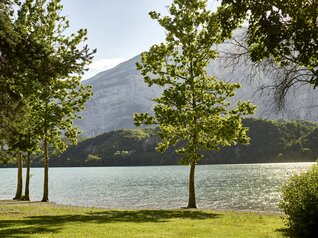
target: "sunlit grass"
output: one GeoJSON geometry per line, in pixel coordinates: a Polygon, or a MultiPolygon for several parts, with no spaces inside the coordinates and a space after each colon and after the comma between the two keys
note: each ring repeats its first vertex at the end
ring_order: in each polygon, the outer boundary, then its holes
{"type": "Polygon", "coordinates": [[[18,202],[0,201],[0,237],[122,237],[126,238],[133,237],[203,237],[284,237],[286,230],[280,214],[265,214],[245,212],[223,211],[193,210],[115,210],[91,208],[83,208],[57,205],[50,203],[38,203],[18,202]]]}

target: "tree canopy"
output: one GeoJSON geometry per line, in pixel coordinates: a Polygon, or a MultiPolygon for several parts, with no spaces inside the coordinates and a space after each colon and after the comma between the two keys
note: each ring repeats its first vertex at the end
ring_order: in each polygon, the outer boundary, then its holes
{"type": "Polygon", "coordinates": [[[158,151],[164,151],[170,146],[181,142],[176,152],[183,155],[182,159],[183,163],[191,165],[189,187],[189,199],[188,208],[196,208],[194,186],[194,171],[196,162],[202,158],[202,150],[217,150],[222,146],[234,145],[238,142],[248,143],[249,139],[246,135],[247,128],[242,126],[241,115],[253,114],[255,107],[249,102],[239,102],[236,107],[231,106],[228,99],[235,95],[235,90],[241,86],[237,83],[228,83],[207,74],[206,67],[211,60],[217,58],[217,51],[212,48],[231,36],[231,27],[221,27],[220,15],[224,16],[223,8],[220,8],[218,13],[214,13],[206,9],[206,1],[189,1],[175,0],[169,8],[170,15],[162,17],[159,13],[150,12],[150,16],[157,21],[166,31],[166,42],[153,46],[146,52],[142,53],[142,62],[137,64],[137,68],[141,71],[145,81],[150,87],[154,84],[164,87],[161,97],[155,98],[154,116],[144,113],[134,115],[135,125],[159,125],[160,129],[159,135],[162,141],[158,145],[158,151]]]}
{"type": "MultiPolygon", "coordinates": [[[[0,79],[4,86],[4,93],[1,97],[1,104],[6,105],[6,114],[2,113],[0,117],[0,124],[6,125],[0,132],[11,135],[0,139],[2,147],[19,153],[19,165],[21,165],[21,151],[28,152],[28,167],[31,154],[39,150],[41,145],[45,161],[44,190],[43,201],[48,201],[48,146],[52,145],[59,153],[66,149],[66,138],[75,143],[79,132],[73,124],[74,119],[79,118],[78,114],[84,107],[85,103],[92,94],[90,86],[81,85],[81,77],[86,69],[86,65],[90,63],[96,50],[90,50],[85,43],[87,39],[87,31],[82,29],[68,35],[69,22],[61,13],[63,7],[60,0],[26,0],[24,1],[8,1],[2,3],[0,19],[6,26],[0,30],[0,37],[7,40],[0,45],[1,69],[0,79]],[[20,111],[15,110],[18,104],[20,111]]],[[[17,200],[21,197],[21,193],[16,196],[17,200]]]]}
{"type": "Polygon", "coordinates": [[[315,88],[318,84],[318,33],[317,29],[318,25],[318,2],[309,0],[270,0],[266,1],[258,0],[222,0],[222,6],[231,8],[233,18],[238,19],[243,19],[247,21],[247,34],[245,40],[247,44],[247,50],[250,57],[253,62],[260,62],[269,59],[278,64],[280,70],[275,70],[277,79],[276,83],[277,97],[278,101],[282,101],[290,88],[295,85],[310,84],[315,88]]]}

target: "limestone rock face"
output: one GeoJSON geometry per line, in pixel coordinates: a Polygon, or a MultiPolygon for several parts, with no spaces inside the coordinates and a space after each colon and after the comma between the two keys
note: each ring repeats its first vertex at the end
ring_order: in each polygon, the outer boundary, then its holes
{"type": "MultiPolygon", "coordinates": [[[[90,79],[83,81],[83,84],[92,86],[94,95],[88,102],[85,110],[81,113],[82,119],[77,121],[76,124],[82,131],[82,135],[88,137],[96,136],[105,132],[122,128],[133,128],[133,112],[152,112],[153,105],[152,98],[160,95],[162,89],[155,86],[149,87],[145,84],[141,75],[136,69],[135,63],[140,60],[140,56],[137,56],[125,62],[124,62],[113,68],[100,73],[90,79]]],[[[277,113],[273,108],[273,96],[266,93],[260,94],[258,91],[259,85],[267,83],[267,79],[255,80],[251,82],[246,82],[244,74],[244,69],[233,71],[228,69],[224,69],[219,61],[214,61],[207,67],[208,73],[226,81],[241,82],[243,87],[238,90],[234,99],[232,99],[232,103],[236,103],[237,100],[250,100],[259,107],[255,116],[270,119],[276,119],[280,118],[293,120],[294,119],[317,120],[318,116],[317,103],[317,91],[309,87],[302,87],[296,90],[295,93],[291,92],[288,97],[285,109],[281,112],[277,113]]]]}
{"type": "Polygon", "coordinates": [[[140,74],[136,69],[135,63],[141,58],[138,55],[137,57],[122,63],[112,69],[102,72],[91,78],[83,82],[86,85],[91,85],[93,89],[94,95],[88,102],[85,110],[81,113],[82,119],[77,121],[76,124],[83,132],[83,136],[95,136],[102,133],[116,129],[123,128],[130,128],[134,127],[133,122],[133,112],[143,112],[152,110],[152,97],[160,95],[161,90],[157,87],[148,87],[144,82],[140,74]]]}

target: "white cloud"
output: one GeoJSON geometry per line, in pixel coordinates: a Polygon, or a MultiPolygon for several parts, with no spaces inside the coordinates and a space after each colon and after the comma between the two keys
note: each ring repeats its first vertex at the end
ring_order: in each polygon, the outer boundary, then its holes
{"type": "Polygon", "coordinates": [[[100,58],[102,59],[97,59],[93,61],[93,63],[88,66],[88,69],[83,76],[83,80],[84,80],[88,79],[101,72],[112,68],[121,63],[127,60],[124,58],[100,58]]]}
{"type": "Polygon", "coordinates": [[[127,59],[121,58],[110,58],[112,59],[106,58],[101,58],[103,59],[98,59],[93,61],[93,62],[89,67],[90,70],[103,71],[114,67],[120,63],[126,60],[127,59]]]}

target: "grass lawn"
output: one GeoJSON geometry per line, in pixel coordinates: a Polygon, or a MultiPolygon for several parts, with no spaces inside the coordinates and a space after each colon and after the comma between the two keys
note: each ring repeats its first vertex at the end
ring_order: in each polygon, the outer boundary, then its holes
{"type": "Polygon", "coordinates": [[[125,238],[134,237],[138,238],[143,237],[165,238],[170,237],[176,238],[189,237],[200,237],[204,238],[211,237],[227,237],[231,238],[242,237],[287,237],[287,232],[281,215],[230,211],[188,210],[115,210],[91,208],[83,208],[58,205],[51,203],[8,201],[0,201],[0,237],[114,237],[123,237],[125,238]]]}

